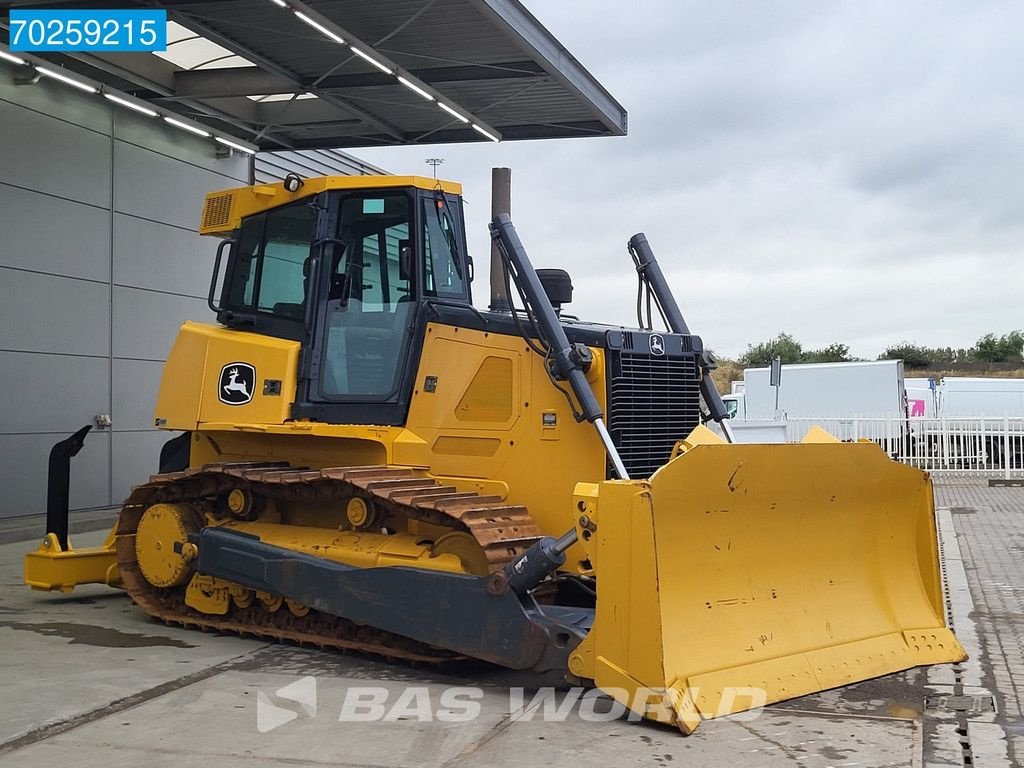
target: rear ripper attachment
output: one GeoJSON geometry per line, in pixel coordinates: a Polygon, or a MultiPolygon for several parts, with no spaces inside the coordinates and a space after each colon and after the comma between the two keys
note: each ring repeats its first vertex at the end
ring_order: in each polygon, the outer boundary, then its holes
{"type": "Polygon", "coordinates": [[[48,468],[46,530],[43,541],[36,550],[25,555],[23,573],[25,583],[35,590],[71,592],[76,585],[92,583],[120,586],[120,580],[116,565],[113,530],[101,546],[75,549],[70,542],[69,506],[71,461],[82,449],[92,425],[87,425],[57,443],[50,450],[48,468]]]}

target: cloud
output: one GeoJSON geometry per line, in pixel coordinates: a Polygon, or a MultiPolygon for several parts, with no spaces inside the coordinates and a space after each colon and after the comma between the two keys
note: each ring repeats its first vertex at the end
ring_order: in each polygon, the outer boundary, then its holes
{"type": "Polygon", "coordinates": [[[746,346],[786,330],[811,347],[842,340],[857,354],[873,357],[887,345],[906,339],[929,345],[968,346],[986,331],[1004,332],[1023,325],[1019,309],[1024,266],[1019,256],[1024,235],[1024,146],[1019,140],[1024,61],[1018,30],[1024,25],[1024,5],[1005,2],[822,3],[818,2],[695,2],[595,3],[582,0],[533,0],[526,5],[630,111],[629,137],[358,151],[370,161],[396,172],[426,172],[425,157],[444,156],[442,175],[465,183],[471,248],[477,260],[476,304],[486,305],[490,166],[513,167],[513,217],[537,266],[564,266],[575,277],[575,313],[600,321],[632,323],[635,295],[625,242],[636,230],[648,233],[692,326],[719,353],[738,355],[746,346]]]}

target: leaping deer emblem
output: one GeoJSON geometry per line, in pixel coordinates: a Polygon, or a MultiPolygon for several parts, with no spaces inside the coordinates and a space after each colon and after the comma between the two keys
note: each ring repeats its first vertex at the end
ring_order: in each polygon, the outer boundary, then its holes
{"type": "Polygon", "coordinates": [[[238,368],[233,368],[228,371],[229,378],[229,382],[223,386],[224,391],[228,393],[235,392],[240,392],[247,400],[251,398],[246,382],[238,380],[239,373],[238,368]]]}

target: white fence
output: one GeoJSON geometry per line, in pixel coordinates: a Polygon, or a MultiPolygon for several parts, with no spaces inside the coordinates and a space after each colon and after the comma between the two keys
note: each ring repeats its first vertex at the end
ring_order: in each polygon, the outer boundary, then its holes
{"type": "Polygon", "coordinates": [[[813,425],[817,425],[844,441],[867,439],[877,443],[895,460],[935,473],[960,474],[980,474],[1007,478],[1024,476],[1024,417],[934,418],[915,417],[906,419],[859,417],[855,418],[788,418],[787,423],[787,440],[798,443],[813,425]]]}

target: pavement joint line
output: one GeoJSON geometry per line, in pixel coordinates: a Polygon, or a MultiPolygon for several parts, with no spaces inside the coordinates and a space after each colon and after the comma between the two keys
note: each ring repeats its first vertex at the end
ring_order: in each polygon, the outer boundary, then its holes
{"type": "Polygon", "coordinates": [[[916,722],[921,718],[915,717],[899,717],[888,715],[881,715],[847,712],[832,712],[781,707],[776,707],[771,709],[765,709],[766,712],[770,712],[787,715],[792,714],[804,716],[834,718],[839,719],[858,719],[884,721],[907,722],[916,722]]]}
{"type": "MultiPolygon", "coordinates": [[[[788,758],[798,760],[803,756],[797,754],[796,750],[798,747],[781,742],[769,737],[769,734],[760,733],[755,729],[748,722],[738,721],[737,724],[741,729],[757,737],[763,742],[765,742],[777,749],[788,758]]],[[[770,735],[773,736],[784,736],[788,735],[788,730],[784,730],[770,735]]]]}
{"type": "Polygon", "coordinates": [[[456,756],[443,764],[444,768],[450,768],[465,764],[478,752],[507,730],[512,724],[526,714],[527,707],[507,714],[490,729],[478,739],[468,745],[456,756]]]}
{"type": "Polygon", "coordinates": [[[977,659],[984,663],[977,669],[965,664],[964,679],[989,687],[997,700],[994,721],[969,720],[975,764],[989,766],[1019,765],[1024,751],[1024,738],[1020,726],[1024,703],[1021,669],[1024,664],[1024,632],[1018,621],[1009,620],[1003,613],[1024,615],[1024,604],[1020,565],[1024,529],[1021,512],[1024,507],[1024,493],[1018,488],[992,489],[981,487],[949,495],[958,504],[975,511],[975,515],[956,515],[954,520],[967,567],[967,578],[975,605],[971,616],[977,628],[977,659]]]}
{"type": "Polygon", "coordinates": [[[0,744],[0,757],[22,748],[68,732],[110,716],[133,708],[167,694],[207,680],[234,669],[248,657],[262,650],[266,646],[262,646],[185,676],[173,679],[114,701],[83,713],[42,725],[14,738],[0,744]]]}
{"type": "MultiPolygon", "coordinates": [[[[238,754],[234,752],[200,751],[192,749],[190,745],[182,747],[162,747],[149,745],[143,746],[116,744],[108,744],[103,747],[109,751],[118,751],[124,753],[140,752],[149,755],[188,756],[189,762],[184,765],[198,764],[197,758],[211,758],[211,764],[216,765],[215,758],[237,758],[238,754]]],[[[307,767],[313,765],[338,767],[339,763],[334,759],[324,760],[306,757],[299,758],[282,756],[265,756],[247,755],[245,761],[258,764],[263,763],[274,765],[295,765],[307,767]]],[[[346,761],[342,768],[394,768],[394,766],[378,763],[368,763],[346,761]]],[[[107,763],[111,762],[108,758],[107,763]]]]}
{"type": "MultiPolygon", "coordinates": [[[[943,592],[946,597],[946,606],[947,622],[951,628],[955,628],[957,623],[954,606],[950,596],[950,572],[947,564],[952,560],[960,566],[954,571],[959,582],[966,583],[966,575],[963,569],[963,561],[955,528],[953,524],[951,507],[936,508],[937,528],[940,556],[943,592]]],[[[972,766],[974,762],[966,713],[958,711],[955,716],[956,728],[962,751],[963,766],[972,766]]],[[[963,676],[963,662],[953,665],[954,676],[953,695],[964,695],[963,676]]],[[[973,612],[973,599],[971,608],[973,612]]]]}
{"type": "Polygon", "coordinates": [[[467,746],[455,757],[444,764],[444,768],[465,764],[471,757],[498,737],[513,724],[529,714],[531,716],[542,707],[542,702],[535,699],[527,705],[507,714],[482,736],[473,743],[467,746]]]}
{"type": "MultiPolygon", "coordinates": [[[[972,488],[970,493],[949,494],[958,506],[945,509],[941,523],[951,549],[950,571],[958,583],[951,609],[958,622],[958,632],[964,639],[972,656],[969,660],[954,666],[954,694],[970,689],[989,696],[995,706],[995,720],[982,718],[963,711],[957,713],[955,737],[962,747],[964,765],[988,768],[1015,766],[1014,755],[1020,748],[1012,717],[1008,722],[1006,711],[1020,705],[1013,673],[1014,663],[1008,654],[1003,634],[989,617],[993,606],[1021,609],[1019,598],[989,589],[996,578],[1016,583],[1019,576],[1014,567],[1014,547],[993,553],[993,540],[1005,545],[1020,533],[1019,517],[1021,497],[1017,496],[1003,504],[987,504],[992,497],[972,488]],[[999,678],[1000,664],[1007,665],[1006,680],[999,678]]],[[[1020,642],[1016,629],[1003,627],[1011,638],[1010,647],[1020,642]]]]}

